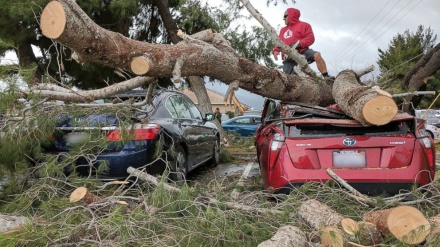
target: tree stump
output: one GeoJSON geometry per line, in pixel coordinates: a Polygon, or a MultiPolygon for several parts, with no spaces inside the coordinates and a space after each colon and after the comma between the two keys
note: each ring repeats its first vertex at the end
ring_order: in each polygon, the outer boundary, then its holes
{"type": "Polygon", "coordinates": [[[431,226],[429,222],[419,210],[413,207],[407,206],[399,206],[399,207],[383,210],[375,211],[367,213],[363,216],[363,220],[374,224],[383,235],[391,234],[400,241],[407,244],[418,244],[424,241],[430,232],[431,230],[431,226]]]}
{"type": "Polygon", "coordinates": [[[287,225],[279,228],[273,237],[259,244],[258,247],[281,247],[279,246],[288,247],[304,247],[308,246],[307,243],[307,238],[304,232],[302,231],[298,228],[294,226],[287,225]]]}
{"type": "Polygon", "coordinates": [[[74,202],[83,201],[87,203],[88,204],[100,201],[103,199],[91,193],[87,188],[83,187],[79,187],[72,192],[70,196],[70,202],[74,202]]]}

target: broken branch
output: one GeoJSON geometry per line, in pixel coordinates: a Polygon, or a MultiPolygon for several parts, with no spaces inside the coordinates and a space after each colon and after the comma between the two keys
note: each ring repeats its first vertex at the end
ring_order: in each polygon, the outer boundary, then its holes
{"type": "Polygon", "coordinates": [[[155,177],[145,172],[139,170],[132,167],[128,167],[127,169],[127,173],[131,174],[131,175],[136,177],[144,181],[156,186],[163,185],[163,188],[168,191],[173,192],[180,193],[181,191],[181,189],[174,187],[166,183],[161,182],[155,177]]]}

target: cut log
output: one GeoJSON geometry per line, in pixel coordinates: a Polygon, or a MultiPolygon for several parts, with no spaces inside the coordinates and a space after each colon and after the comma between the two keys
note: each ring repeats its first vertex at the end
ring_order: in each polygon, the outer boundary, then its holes
{"type": "Polygon", "coordinates": [[[356,233],[356,237],[359,243],[366,246],[374,246],[380,244],[383,240],[381,233],[373,223],[368,222],[360,221],[362,222],[358,222],[359,230],[357,234],[356,233]]]}
{"type": "Polygon", "coordinates": [[[340,223],[342,228],[345,233],[354,236],[358,233],[360,228],[359,229],[359,225],[357,222],[350,218],[344,218],[340,223]]]}
{"type": "Polygon", "coordinates": [[[298,211],[299,216],[309,225],[315,229],[318,230],[322,229],[327,226],[334,226],[339,224],[344,218],[344,217],[326,205],[321,203],[313,198],[302,203],[298,211]]]}
{"type": "Polygon", "coordinates": [[[304,247],[308,246],[307,241],[307,237],[303,231],[298,228],[294,226],[286,225],[288,226],[284,226],[280,227],[272,238],[265,241],[259,244],[258,247],[304,247]]]}
{"type": "Polygon", "coordinates": [[[16,229],[20,229],[29,219],[25,217],[21,216],[4,215],[0,215],[0,232],[4,234],[10,233],[11,231],[15,231],[16,229]]]}
{"type": "Polygon", "coordinates": [[[100,201],[104,200],[103,199],[91,193],[87,188],[83,187],[79,187],[72,192],[70,196],[70,202],[76,202],[83,201],[87,203],[88,204],[100,201]]]}
{"type": "Polygon", "coordinates": [[[40,25],[43,35],[51,39],[55,39],[59,38],[64,31],[66,26],[66,14],[63,7],[60,2],[54,1],[48,3],[44,9],[41,15],[41,20],[40,25]]]}
{"type": "Polygon", "coordinates": [[[130,65],[131,71],[137,75],[143,75],[147,73],[150,69],[150,65],[151,61],[147,58],[142,56],[138,57],[133,58],[130,65]]]}
{"type": "Polygon", "coordinates": [[[342,231],[337,228],[338,227],[332,226],[328,226],[323,229],[321,233],[321,244],[331,247],[343,247],[345,246],[345,242],[342,231]]]}
{"type": "Polygon", "coordinates": [[[375,224],[380,232],[385,236],[391,233],[395,238],[404,243],[409,244],[418,244],[424,241],[430,232],[431,226],[429,222],[419,210],[413,207],[407,206],[399,206],[399,207],[383,210],[375,211],[367,213],[362,217],[364,221],[375,224]]]}
{"type": "Polygon", "coordinates": [[[336,102],[343,111],[364,125],[383,125],[390,122],[397,112],[398,108],[393,98],[388,95],[384,95],[381,90],[375,89],[360,85],[358,79],[353,71],[343,71],[337,76],[332,89],[333,96],[336,102]]]}

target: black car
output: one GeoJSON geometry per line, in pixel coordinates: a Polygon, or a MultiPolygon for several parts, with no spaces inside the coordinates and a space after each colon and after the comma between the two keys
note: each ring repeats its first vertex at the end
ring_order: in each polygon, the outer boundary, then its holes
{"type": "Polygon", "coordinates": [[[57,129],[52,138],[51,146],[46,147],[47,153],[60,159],[67,156],[75,150],[87,150],[74,157],[75,166],[79,171],[86,172],[97,171],[101,165],[105,164],[106,170],[106,176],[115,177],[127,176],[127,168],[131,166],[136,168],[145,167],[146,171],[153,174],[161,174],[168,168],[170,178],[176,181],[184,180],[188,172],[205,163],[218,164],[220,152],[220,138],[218,128],[210,121],[214,119],[214,115],[210,113],[203,117],[199,110],[189,98],[183,94],[169,90],[157,90],[153,92],[152,103],[145,103],[146,91],[142,90],[133,90],[108,100],[107,106],[101,106],[99,111],[86,114],[73,115],[69,113],[61,115],[57,121],[57,129]],[[129,100],[129,105],[120,103],[129,100]]]}

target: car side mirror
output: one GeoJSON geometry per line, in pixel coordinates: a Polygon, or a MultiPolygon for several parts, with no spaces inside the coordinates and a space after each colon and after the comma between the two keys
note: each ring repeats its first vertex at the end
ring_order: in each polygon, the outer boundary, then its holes
{"type": "Polygon", "coordinates": [[[208,113],[204,115],[206,116],[205,117],[206,121],[211,121],[215,119],[215,117],[213,113],[208,113]]]}

